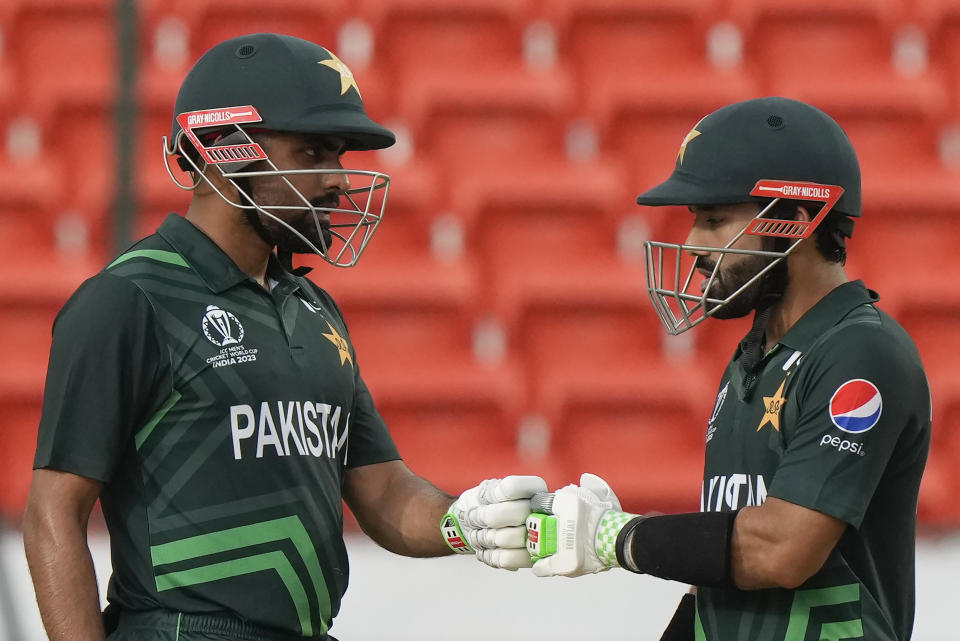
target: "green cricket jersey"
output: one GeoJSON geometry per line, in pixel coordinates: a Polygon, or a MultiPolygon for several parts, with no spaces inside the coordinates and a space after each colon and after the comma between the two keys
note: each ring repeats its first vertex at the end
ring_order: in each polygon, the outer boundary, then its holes
{"type": "Polygon", "coordinates": [[[348,562],[342,536],[342,486],[346,469],[400,458],[363,382],[342,316],[329,295],[305,278],[289,274],[272,256],[267,275],[273,286],[269,293],[245,274],[213,241],[182,217],[171,214],[155,234],[143,240],[78,289],[56,318],[35,467],[58,469],[105,482],[101,500],[111,539],[113,571],[109,586],[109,601],[132,610],[162,608],[191,613],[228,612],[264,627],[321,639],[331,624],[348,583],[348,562]]]}
{"type": "Polygon", "coordinates": [[[855,639],[874,641],[908,641],[912,632],[915,593],[914,564],[917,496],[929,446],[931,419],[930,393],[922,365],[912,340],[896,322],[873,305],[879,298],[859,281],[837,287],[806,314],[766,355],[753,374],[745,373],[737,352],[726,370],[708,427],[701,510],[728,511],[762,503],[768,495],[845,520],[849,526],[822,569],[798,589],[738,590],[698,587],[696,641],[801,641],[855,639]]]}

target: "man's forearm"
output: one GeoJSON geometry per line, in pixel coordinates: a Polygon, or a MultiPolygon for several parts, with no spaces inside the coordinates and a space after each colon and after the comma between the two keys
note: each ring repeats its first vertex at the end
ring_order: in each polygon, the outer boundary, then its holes
{"type": "Polygon", "coordinates": [[[75,524],[40,524],[27,521],[24,525],[24,538],[25,550],[43,623],[50,641],[104,641],[105,635],[100,615],[99,596],[94,568],[84,531],[75,524]]]}
{"type": "Polygon", "coordinates": [[[412,474],[392,485],[391,490],[395,498],[391,503],[397,511],[393,518],[384,519],[388,522],[398,523],[397,532],[386,532],[390,544],[380,543],[393,552],[407,556],[420,557],[432,557],[445,555],[453,553],[441,536],[440,521],[455,498],[441,491],[424,478],[412,474]]]}

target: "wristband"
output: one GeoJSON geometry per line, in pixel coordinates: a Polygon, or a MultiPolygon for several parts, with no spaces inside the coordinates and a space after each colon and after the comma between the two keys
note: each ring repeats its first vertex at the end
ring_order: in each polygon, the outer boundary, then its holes
{"type": "Polygon", "coordinates": [[[454,508],[457,502],[454,502],[449,511],[442,517],[440,525],[442,534],[446,543],[454,553],[461,554],[475,554],[474,550],[469,544],[464,536],[458,521],[454,513],[454,508]]]}

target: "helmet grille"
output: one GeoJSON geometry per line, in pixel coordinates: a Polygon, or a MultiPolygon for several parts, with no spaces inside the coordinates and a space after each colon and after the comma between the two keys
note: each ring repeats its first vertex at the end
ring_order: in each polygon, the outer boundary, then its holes
{"type": "Polygon", "coordinates": [[[773,129],[780,129],[784,126],[784,122],[782,117],[777,115],[771,115],[766,119],[767,126],[773,129]]]}
{"type": "Polygon", "coordinates": [[[242,58],[248,58],[253,56],[257,51],[257,49],[255,45],[247,43],[240,46],[235,52],[237,57],[242,58]]]}

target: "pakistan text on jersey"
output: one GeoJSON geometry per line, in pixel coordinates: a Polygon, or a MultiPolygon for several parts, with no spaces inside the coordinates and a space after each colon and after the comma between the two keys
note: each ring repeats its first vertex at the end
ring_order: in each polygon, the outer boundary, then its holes
{"type": "Polygon", "coordinates": [[[701,503],[701,511],[713,511],[717,512],[737,510],[743,507],[761,505],[767,497],[767,488],[762,475],[751,475],[740,473],[717,476],[705,480],[702,490],[701,503]]]}
{"type": "Polygon", "coordinates": [[[245,404],[230,406],[230,422],[234,459],[241,460],[244,453],[261,459],[265,452],[281,456],[299,455],[306,456],[337,458],[339,453],[346,450],[349,433],[349,414],[340,407],[324,403],[304,401],[261,402],[258,407],[245,404]],[[254,435],[256,439],[255,454],[252,450],[254,435]]]}

